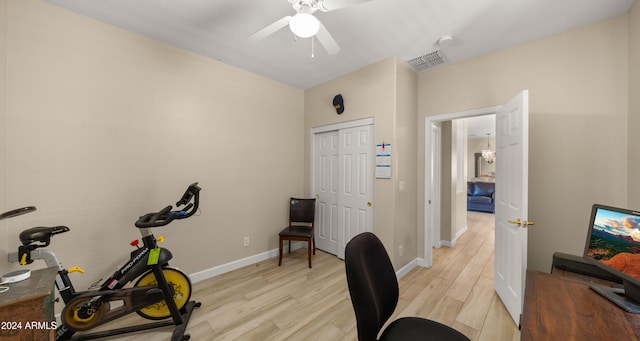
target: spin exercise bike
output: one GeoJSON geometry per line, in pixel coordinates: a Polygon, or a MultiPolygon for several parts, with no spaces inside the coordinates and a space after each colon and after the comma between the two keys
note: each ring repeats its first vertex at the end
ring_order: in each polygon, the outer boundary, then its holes
{"type": "Polygon", "coordinates": [[[175,325],[171,341],[188,340],[191,336],[184,333],[193,310],[201,305],[201,302],[190,301],[192,287],[188,276],[178,269],[169,266],[168,262],[172,257],[171,251],[157,246],[165,237],[153,237],[152,228],[167,225],[176,219],[185,219],[195,214],[198,210],[200,189],[197,182],[189,186],[180,200],[175,204],[184,208],[172,212],[173,206],[167,206],[158,212],[145,214],[138,219],[135,224],[142,236],[142,248],[138,244],[138,239],[130,243],[137,248],[130,255],[130,260],[117,270],[95,290],[76,292],[68,274],[74,272],[85,272],[78,267],[64,268],[53,252],[42,248],[48,246],[53,235],[68,232],[69,228],[65,226],[43,227],[35,227],[22,231],[19,236],[22,243],[18,252],[8,253],[9,262],[18,262],[22,265],[29,264],[36,260],[44,260],[48,267],[58,267],[58,272],[55,282],[57,289],[65,304],[61,314],[61,324],[56,328],[55,340],[86,340],[175,325]],[[135,312],[148,320],[164,320],[144,324],[90,333],[74,334],[92,329],[105,323],[135,312]],[[124,287],[137,279],[133,287],[124,287]]]}

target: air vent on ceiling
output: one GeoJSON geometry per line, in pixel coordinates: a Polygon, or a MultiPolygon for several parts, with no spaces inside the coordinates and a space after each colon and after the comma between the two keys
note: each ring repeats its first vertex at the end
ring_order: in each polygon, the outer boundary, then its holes
{"type": "Polygon", "coordinates": [[[436,66],[442,65],[447,63],[448,61],[445,55],[439,50],[432,52],[422,56],[412,59],[408,61],[409,65],[415,70],[419,72],[436,66]]]}

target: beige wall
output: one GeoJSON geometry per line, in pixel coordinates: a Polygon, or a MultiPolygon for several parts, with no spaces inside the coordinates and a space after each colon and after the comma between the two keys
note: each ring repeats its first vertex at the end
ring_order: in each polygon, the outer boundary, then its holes
{"type": "Polygon", "coordinates": [[[640,134],[637,133],[640,131],[640,34],[640,2],[636,1],[628,15],[629,19],[629,34],[628,38],[629,48],[629,115],[628,133],[629,139],[628,145],[629,149],[628,153],[629,165],[629,179],[628,194],[629,200],[628,207],[635,209],[640,209],[640,156],[640,134]]]}
{"type": "Polygon", "coordinates": [[[467,141],[466,134],[467,128],[464,120],[443,121],[441,128],[441,142],[442,146],[441,151],[441,162],[440,166],[441,180],[441,186],[440,191],[441,195],[440,220],[440,239],[446,247],[455,244],[456,239],[463,233],[467,223],[467,201],[466,172],[467,164],[466,159],[467,141]],[[463,133],[463,145],[459,148],[458,143],[459,125],[462,125],[463,133]],[[458,183],[458,170],[459,166],[463,168],[462,183],[459,192],[458,183]],[[458,150],[461,149],[464,156],[462,164],[458,163],[458,150]]]}
{"type": "Polygon", "coordinates": [[[190,182],[199,181],[202,188],[200,215],[158,229],[157,233],[167,236],[164,246],[174,253],[172,264],[190,274],[277,248],[277,233],[286,225],[288,197],[302,195],[304,191],[304,104],[303,91],[155,41],[34,0],[8,1],[7,19],[9,36],[7,50],[0,50],[7,59],[8,106],[0,112],[1,134],[7,134],[6,173],[6,201],[0,210],[28,205],[37,205],[38,211],[7,222],[9,232],[1,231],[0,259],[18,247],[18,233],[24,228],[41,225],[69,225],[71,232],[54,237],[52,247],[66,266],[82,266],[88,273],[73,278],[80,290],[122,264],[131,248],[128,243],[140,235],[133,224],[138,216],[176,202],[190,182]],[[243,247],[243,236],[250,236],[251,246],[243,247]]]}
{"type": "Polygon", "coordinates": [[[453,130],[453,121],[444,121],[441,125],[441,148],[440,171],[440,179],[441,183],[440,190],[440,240],[451,241],[453,237],[452,228],[455,224],[454,213],[455,215],[454,193],[451,188],[453,181],[453,177],[452,166],[454,161],[453,130]]]}
{"type": "MultiPolygon", "coordinates": [[[[393,141],[394,135],[394,126],[393,115],[395,103],[395,63],[394,59],[388,59],[309,89],[305,90],[304,99],[304,106],[305,120],[304,124],[305,140],[304,146],[305,156],[305,184],[311,184],[310,174],[310,132],[311,128],[360,119],[374,117],[374,141],[377,143],[393,141]],[[343,94],[345,110],[341,115],[337,115],[332,103],[333,97],[339,93],[343,94]]],[[[374,179],[374,231],[384,243],[390,253],[394,246],[394,232],[393,228],[394,216],[394,201],[393,180],[381,179],[374,179]]]]}
{"type": "Polygon", "coordinates": [[[304,130],[307,135],[305,139],[305,183],[310,185],[310,132],[311,128],[348,121],[372,117],[375,125],[374,139],[375,143],[393,143],[392,170],[392,179],[374,179],[374,231],[384,243],[396,268],[415,258],[415,243],[410,237],[415,234],[415,198],[412,188],[398,196],[398,181],[405,181],[405,187],[415,186],[415,147],[411,146],[415,141],[413,127],[417,107],[416,92],[417,76],[402,63],[395,58],[390,58],[353,72],[305,91],[305,119],[304,130]],[[337,115],[332,105],[332,98],[339,93],[343,94],[345,110],[343,114],[337,115]],[[404,245],[405,251],[402,260],[397,260],[398,246],[408,240],[413,244],[404,245]],[[398,214],[413,215],[410,217],[399,217],[398,214]]]}
{"type": "Polygon", "coordinates": [[[418,193],[417,182],[417,124],[417,73],[403,61],[396,59],[396,124],[394,156],[395,160],[395,175],[396,193],[395,208],[396,212],[395,225],[395,242],[396,266],[403,266],[417,257],[417,197],[418,193]],[[401,245],[403,249],[402,256],[399,251],[401,245]]]}
{"type": "MultiPolygon", "coordinates": [[[[320,85],[306,90],[304,98],[305,116],[304,131],[309,135],[311,128],[370,117],[374,117],[374,143],[388,143],[394,139],[394,126],[393,113],[395,109],[395,69],[396,65],[394,59],[388,59],[372,65],[320,85]],[[332,104],[333,97],[340,92],[344,99],[345,112],[338,116],[332,104]]],[[[393,227],[394,219],[395,195],[393,183],[394,179],[374,179],[374,215],[373,219],[374,231],[380,238],[391,254],[395,244],[393,227]]],[[[305,183],[310,185],[310,136],[305,139],[305,183]]]]}
{"type": "MultiPolygon", "coordinates": [[[[627,187],[627,57],[627,16],[622,16],[466,61],[423,72],[419,77],[419,99],[420,121],[429,116],[501,105],[522,90],[530,89],[529,219],[537,223],[529,232],[529,269],[549,271],[552,253],[558,251],[578,254],[582,252],[590,208],[593,202],[625,206],[627,187]]],[[[419,160],[419,180],[424,176],[423,160],[419,160]]],[[[424,128],[422,123],[417,141],[424,141],[424,128]]],[[[420,142],[418,155],[423,159],[424,147],[420,142]]],[[[425,225],[419,212],[419,227],[425,225]]],[[[420,181],[419,188],[424,188],[424,181],[420,181]]],[[[423,229],[419,228],[422,241],[423,229]]],[[[418,207],[424,207],[422,199],[418,207]]]]}
{"type": "MultiPolygon", "coordinates": [[[[7,83],[7,71],[6,67],[0,67],[0,166],[0,201],[0,213],[7,211],[6,196],[6,150],[6,123],[7,101],[6,95],[7,83]]],[[[7,0],[0,0],[0,65],[6,65],[6,50],[7,18],[6,14],[7,6],[7,0]]],[[[8,247],[8,234],[6,226],[6,220],[0,221],[0,274],[6,273],[9,265],[2,259],[6,258],[6,250],[8,247]]]]}
{"type": "MultiPolygon", "coordinates": [[[[137,236],[132,224],[137,215],[175,201],[189,182],[199,180],[203,188],[201,215],[161,230],[175,256],[175,264],[192,273],[276,248],[276,235],[286,219],[286,200],[273,199],[309,194],[309,130],[314,127],[367,117],[375,118],[375,140],[395,143],[392,180],[375,180],[375,230],[384,241],[397,269],[424,252],[424,117],[499,105],[523,89],[530,89],[530,218],[537,223],[529,238],[529,264],[531,269],[548,270],[553,251],[581,253],[590,205],[595,202],[640,207],[639,153],[640,139],[635,132],[640,125],[640,97],[627,95],[640,91],[640,5],[634,4],[631,14],[420,74],[417,78],[405,64],[393,57],[303,92],[223,64],[97,22],[33,0],[0,1],[0,62],[8,66],[0,71],[0,160],[5,167],[0,168],[0,212],[26,205],[38,205],[37,213],[0,222],[0,259],[17,246],[17,233],[28,226],[64,224],[71,226],[71,233],[55,237],[56,250],[65,263],[92,269],[79,283],[89,283],[124,259],[103,256],[107,253],[120,254],[129,250],[128,242],[137,236]],[[345,96],[345,113],[337,117],[330,101],[337,92],[345,96]],[[238,201],[248,198],[258,203],[250,216],[238,201]],[[252,246],[242,248],[242,237],[250,234],[252,246]],[[405,190],[400,193],[398,181],[405,181],[405,190]],[[417,121],[409,113],[418,110],[417,121]],[[397,253],[402,244],[405,255],[397,253]]],[[[0,271],[9,268],[0,261],[0,271]]]]}

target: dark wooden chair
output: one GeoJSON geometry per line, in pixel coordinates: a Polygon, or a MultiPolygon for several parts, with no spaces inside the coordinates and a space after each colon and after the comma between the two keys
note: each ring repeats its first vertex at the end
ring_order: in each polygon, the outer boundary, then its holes
{"type": "Polygon", "coordinates": [[[315,199],[307,199],[291,198],[289,208],[289,225],[279,233],[279,267],[282,263],[283,243],[284,239],[289,241],[289,254],[291,251],[291,241],[304,241],[308,242],[308,258],[309,268],[312,268],[311,253],[315,254],[314,228],[315,212],[315,199]]]}
{"type": "Polygon", "coordinates": [[[378,334],[395,310],[399,296],[399,288],[394,268],[382,243],[373,233],[365,232],[356,236],[346,245],[345,254],[345,266],[348,286],[356,316],[358,341],[393,340],[409,341],[418,340],[449,341],[470,341],[467,337],[455,329],[438,322],[418,317],[403,317],[393,321],[386,327],[378,339],[378,334]]]}

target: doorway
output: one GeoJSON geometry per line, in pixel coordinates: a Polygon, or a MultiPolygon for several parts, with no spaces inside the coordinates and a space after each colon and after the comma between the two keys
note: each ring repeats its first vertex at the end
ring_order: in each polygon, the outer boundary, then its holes
{"type": "Polygon", "coordinates": [[[314,128],[311,132],[311,171],[312,187],[311,191],[316,198],[317,202],[315,237],[316,247],[344,259],[344,253],[347,242],[356,235],[362,232],[373,230],[373,198],[374,142],[373,138],[374,130],[373,119],[365,119],[338,124],[314,128]]]}
{"type": "MultiPolygon", "coordinates": [[[[527,263],[527,225],[533,225],[528,216],[528,141],[529,97],[528,90],[523,90],[502,106],[425,118],[425,142],[430,141],[431,127],[433,123],[494,113],[496,114],[496,148],[500,153],[500,161],[496,170],[496,177],[505,185],[495,188],[495,237],[494,284],[495,290],[516,323],[522,311],[527,263]]],[[[425,203],[430,203],[425,207],[424,262],[425,266],[432,266],[433,261],[431,236],[428,215],[440,213],[434,212],[428,195],[433,184],[429,181],[425,181],[425,203]]],[[[430,179],[431,166],[433,153],[431,146],[425,145],[425,179],[430,179]]]]}
{"type": "Polygon", "coordinates": [[[429,267],[433,265],[432,247],[440,247],[440,226],[433,224],[440,221],[440,176],[439,172],[441,159],[440,152],[441,143],[440,139],[441,135],[440,129],[434,128],[439,126],[443,122],[461,119],[495,114],[500,107],[491,107],[456,113],[425,117],[425,180],[425,195],[424,202],[426,203],[424,213],[425,230],[424,233],[424,266],[429,267]]]}

